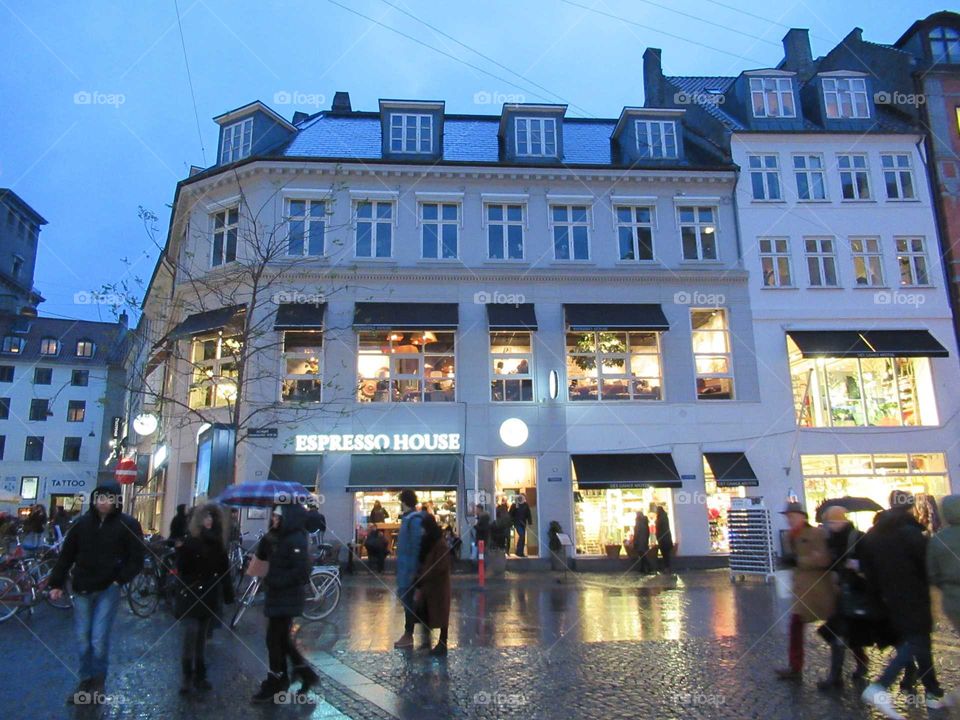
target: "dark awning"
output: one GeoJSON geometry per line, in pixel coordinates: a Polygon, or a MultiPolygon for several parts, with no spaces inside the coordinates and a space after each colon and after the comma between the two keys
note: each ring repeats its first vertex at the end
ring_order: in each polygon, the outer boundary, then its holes
{"type": "Polygon", "coordinates": [[[572,459],[579,488],[587,489],[662,487],[681,487],[681,478],[670,453],[638,453],[633,454],[595,454],[573,455],[572,459]]]}
{"type": "Polygon", "coordinates": [[[751,466],[744,453],[740,452],[713,452],[704,454],[706,460],[712,471],[718,487],[743,486],[758,486],[759,482],[751,466]]]}
{"type": "Polygon", "coordinates": [[[458,325],[458,306],[454,303],[411,303],[356,303],[354,325],[360,327],[387,329],[420,329],[424,328],[443,329],[456,329],[458,325]]]}
{"type": "Polygon", "coordinates": [[[486,305],[490,330],[525,330],[534,331],[538,330],[534,307],[533,303],[512,304],[490,303],[486,305]]]}
{"type": "Polygon", "coordinates": [[[797,346],[804,358],[929,357],[947,357],[949,352],[926,330],[846,330],[844,331],[791,331],[787,333],[797,346]]]}
{"type": "Polygon", "coordinates": [[[268,479],[286,482],[296,482],[311,490],[318,487],[318,475],[322,456],[315,455],[273,454],[268,479]]]}
{"type": "Polygon", "coordinates": [[[299,329],[322,329],[326,303],[281,303],[278,308],[275,321],[274,329],[278,330],[299,329]]]}
{"type": "Polygon", "coordinates": [[[166,337],[170,340],[178,340],[202,333],[214,331],[228,326],[237,324],[240,317],[245,313],[246,305],[236,305],[202,312],[190,315],[175,327],[166,337]]]}
{"type": "Polygon", "coordinates": [[[460,455],[438,454],[375,454],[371,455],[353,454],[351,458],[349,482],[346,488],[347,492],[398,490],[406,488],[417,489],[458,489],[460,482],[462,459],[460,455]]]}
{"type": "Polygon", "coordinates": [[[669,330],[669,325],[659,304],[565,304],[564,309],[566,322],[570,330],[577,331],[604,330],[634,330],[665,331],[669,330]]]}

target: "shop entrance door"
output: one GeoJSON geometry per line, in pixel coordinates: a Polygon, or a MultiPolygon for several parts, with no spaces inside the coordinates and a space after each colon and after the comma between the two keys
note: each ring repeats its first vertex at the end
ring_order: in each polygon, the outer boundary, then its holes
{"type": "MultiPolygon", "coordinates": [[[[537,491],[536,462],[534,458],[501,458],[496,460],[495,477],[495,490],[498,506],[505,500],[508,508],[515,508],[521,505],[521,498],[529,507],[531,524],[526,526],[524,555],[534,557],[539,556],[539,527],[537,491]]],[[[510,552],[516,554],[518,532],[514,527],[511,533],[510,552]]]]}

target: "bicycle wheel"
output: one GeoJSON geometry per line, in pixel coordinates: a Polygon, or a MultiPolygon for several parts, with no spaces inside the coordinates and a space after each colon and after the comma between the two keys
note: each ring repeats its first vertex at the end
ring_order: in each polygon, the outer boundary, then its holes
{"type": "Polygon", "coordinates": [[[230,628],[235,629],[246,610],[253,602],[255,596],[259,589],[260,583],[258,578],[253,578],[250,583],[244,591],[237,602],[237,607],[233,617],[230,622],[230,628]]]}
{"type": "Polygon", "coordinates": [[[335,610],[338,605],[341,593],[341,585],[338,577],[331,573],[322,570],[313,572],[307,585],[307,593],[303,615],[311,620],[319,620],[325,618],[335,610]]]}
{"type": "Polygon", "coordinates": [[[63,610],[67,610],[73,608],[72,591],[72,584],[68,574],[63,590],[65,591],[59,600],[53,600],[49,594],[49,580],[56,562],[52,560],[45,560],[38,564],[34,577],[37,586],[44,591],[44,596],[48,604],[55,608],[63,610]]]}
{"type": "Polygon", "coordinates": [[[24,593],[15,581],[10,578],[4,576],[0,576],[0,622],[3,622],[13,617],[16,613],[24,604],[24,593]]]}
{"type": "Polygon", "coordinates": [[[140,617],[149,617],[157,608],[160,599],[156,575],[151,571],[139,573],[129,584],[127,599],[129,607],[134,614],[140,617]]]}

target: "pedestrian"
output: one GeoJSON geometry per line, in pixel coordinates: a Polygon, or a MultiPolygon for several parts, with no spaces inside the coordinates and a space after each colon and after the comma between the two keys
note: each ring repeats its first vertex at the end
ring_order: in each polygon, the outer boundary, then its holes
{"type": "Polygon", "coordinates": [[[121,586],[133,579],[142,569],[145,550],[141,527],[137,520],[122,512],[120,486],[115,484],[100,484],[92,491],[90,510],[77,519],[65,539],[60,556],[51,574],[49,585],[51,600],[61,599],[69,572],[72,581],[74,626],[80,658],[79,685],[66,701],[70,704],[80,704],[86,696],[98,704],[104,700],[112,625],[119,607],[121,586]]]}
{"type": "Polygon", "coordinates": [[[388,552],[388,544],[384,533],[379,530],[376,525],[372,525],[369,529],[364,544],[368,558],[375,572],[380,573],[384,573],[385,562],[388,552]]]}
{"type": "Polygon", "coordinates": [[[475,541],[479,552],[479,543],[483,542],[485,547],[489,549],[491,530],[491,518],[489,512],[486,511],[483,504],[478,503],[475,507],[476,522],[474,528],[475,541]]]}
{"type": "Polygon", "coordinates": [[[416,510],[417,496],[413,490],[404,489],[399,496],[401,506],[400,527],[395,547],[397,595],[404,609],[405,622],[403,635],[394,643],[394,647],[400,649],[408,649],[413,647],[413,633],[416,622],[416,611],[414,599],[415,591],[415,583],[419,568],[419,558],[424,518],[427,514],[416,510]]]}
{"type": "Polygon", "coordinates": [[[24,526],[24,535],[23,544],[28,547],[34,548],[39,547],[42,543],[47,524],[47,515],[43,504],[35,504],[31,509],[24,526]]]}
{"type": "Polygon", "coordinates": [[[175,544],[180,542],[186,538],[188,530],[188,525],[187,504],[179,504],[176,509],[176,514],[172,519],[170,524],[168,540],[172,541],[175,544]]]}
{"type": "Polygon", "coordinates": [[[643,511],[638,511],[636,514],[633,541],[633,546],[638,558],[639,569],[641,573],[646,574],[653,572],[653,568],[649,556],[650,532],[649,519],[643,511]]]}
{"type": "Polygon", "coordinates": [[[493,533],[493,539],[496,546],[505,551],[509,551],[510,531],[513,523],[509,512],[509,508],[505,497],[502,495],[495,509],[495,515],[493,533]]]}
{"type": "Polygon", "coordinates": [[[208,503],[193,512],[186,537],[177,549],[176,564],[178,577],[175,612],[183,628],[181,663],[182,669],[181,694],[189,693],[192,688],[205,691],[212,687],[208,680],[205,653],[208,631],[221,612],[223,605],[233,603],[233,586],[230,580],[227,547],[230,533],[229,524],[225,519],[223,509],[215,503],[208,503]]]}
{"type": "MultiPolygon", "coordinates": [[[[928,577],[930,584],[940,589],[944,615],[949,619],[958,635],[960,635],[960,495],[949,495],[941,501],[942,519],[947,525],[932,538],[928,545],[927,554],[928,577]]],[[[956,706],[960,705],[960,691],[955,690],[949,697],[949,704],[956,706]]]]}
{"type": "Polygon", "coordinates": [[[368,521],[371,524],[383,524],[389,517],[389,512],[384,508],[379,500],[376,500],[369,514],[368,521]]]}
{"type": "Polygon", "coordinates": [[[269,667],[268,675],[252,699],[254,703],[272,702],[278,693],[284,692],[289,688],[291,675],[288,671],[288,659],[292,665],[292,676],[302,683],[298,694],[305,694],[320,679],[296,646],[292,633],[293,619],[302,614],[305,602],[305,585],[309,581],[311,565],[307,533],[304,526],[307,518],[307,510],[299,504],[291,503],[274,506],[271,516],[271,528],[258,545],[255,557],[269,565],[262,582],[266,590],[264,613],[268,620],[266,638],[269,667]]]}
{"type": "Polygon", "coordinates": [[[893,490],[890,496],[890,509],[882,513],[876,524],[861,541],[861,558],[867,577],[879,594],[897,638],[896,654],[879,677],[862,692],[862,699],[889,718],[903,718],[893,707],[888,689],[900,673],[912,662],[916,663],[920,680],[924,685],[926,706],[932,710],[945,707],[944,694],[938,682],[933,665],[930,635],[933,628],[930,594],[927,576],[927,537],[914,515],[914,496],[907,491],[893,490]]]}
{"type": "Polygon", "coordinates": [[[56,542],[61,542],[68,530],[72,519],[62,506],[56,506],[51,514],[48,526],[52,533],[56,542]]]}
{"type": "Polygon", "coordinates": [[[786,516],[789,529],[790,556],[793,567],[793,594],[795,601],[790,611],[788,656],[789,666],[776,671],[777,677],[782,680],[800,682],[804,663],[804,626],[808,623],[829,618],[834,612],[836,604],[836,594],[832,576],[829,572],[832,562],[827,544],[827,537],[824,531],[809,524],[807,512],[800,502],[789,502],[781,513],[786,516]]]}
{"type": "Polygon", "coordinates": [[[671,570],[671,560],[674,547],[669,517],[664,507],[654,502],[650,502],[650,513],[655,513],[655,533],[663,570],[669,573],[671,570]]]}
{"type": "Polygon", "coordinates": [[[512,520],[514,528],[517,534],[516,541],[516,549],[515,554],[519,557],[525,557],[526,533],[528,525],[532,525],[532,514],[524,494],[519,492],[513,505],[509,508],[509,514],[512,520]]]}
{"type": "Polygon", "coordinates": [[[429,653],[434,656],[445,656],[447,652],[448,631],[451,597],[451,550],[444,538],[444,534],[433,515],[424,515],[422,522],[422,537],[419,552],[419,568],[415,585],[415,605],[417,609],[417,616],[426,629],[425,646],[430,647],[430,630],[439,628],[440,632],[438,643],[429,653]]]}

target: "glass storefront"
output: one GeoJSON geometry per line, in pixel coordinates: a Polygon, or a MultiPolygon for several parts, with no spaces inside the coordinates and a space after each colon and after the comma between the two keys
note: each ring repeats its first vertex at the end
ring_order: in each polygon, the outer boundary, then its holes
{"type": "MultiPolygon", "coordinates": [[[[539,555],[539,523],[537,507],[536,462],[533,458],[501,458],[496,460],[495,471],[495,493],[498,505],[504,499],[509,509],[518,503],[518,496],[522,495],[531,512],[531,524],[526,528],[524,552],[530,558],[539,555]]],[[[516,549],[517,536],[515,530],[511,530],[508,540],[509,552],[514,553],[516,549]]],[[[495,509],[489,508],[493,517],[495,517],[495,509]]]]}
{"type": "Polygon", "coordinates": [[[662,506],[667,510],[675,543],[677,539],[674,517],[672,491],[666,488],[581,489],[574,483],[575,534],[576,555],[605,555],[608,547],[621,546],[621,557],[625,554],[623,544],[632,542],[638,512],[646,516],[651,529],[651,544],[655,544],[654,513],[650,512],[651,502],[662,506]]]}
{"type": "Polygon", "coordinates": [[[572,332],[567,334],[566,347],[567,355],[568,398],[572,401],[660,400],[662,380],[659,332],[572,332]]]}
{"type": "Polygon", "coordinates": [[[155,533],[166,534],[167,529],[162,527],[163,503],[163,489],[165,485],[165,479],[166,471],[164,467],[154,473],[145,486],[134,488],[133,507],[133,515],[140,523],[144,533],[155,533]]]}
{"type": "Polygon", "coordinates": [[[358,402],[453,402],[455,398],[455,333],[436,331],[362,331],[358,333],[359,350],[358,359],[358,402]]]}
{"type": "MultiPolygon", "coordinates": [[[[391,555],[400,526],[401,507],[399,500],[399,489],[377,491],[354,491],[354,511],[357,547],[364,554],[362,549],[367,530],[374,523],[387,537],[389,550],[391,555]],[[384,519],[375,523],[371,522],[370,515],[378,501],[384,514],[384,519]]],[[[428,506],[441,528],[451,527],[456,534],[460,535],[457,513],[457,491],[452,489],[434,490],[415,490],[419,503],[417,510],[421,510],[428,506]]]]}
{"type": "Polygon", "coordinates": [[[705,503],[709,533],[710,547],[711,554],[726,554],[730,552],[729,541],[729,532],[727,514],[730,508],[732,499],[746,497],[746,490],[742,485],[733,487],[718,485],[713,472],[708,462],[704,459],[703,463],[705,482],[705,503]]]}

